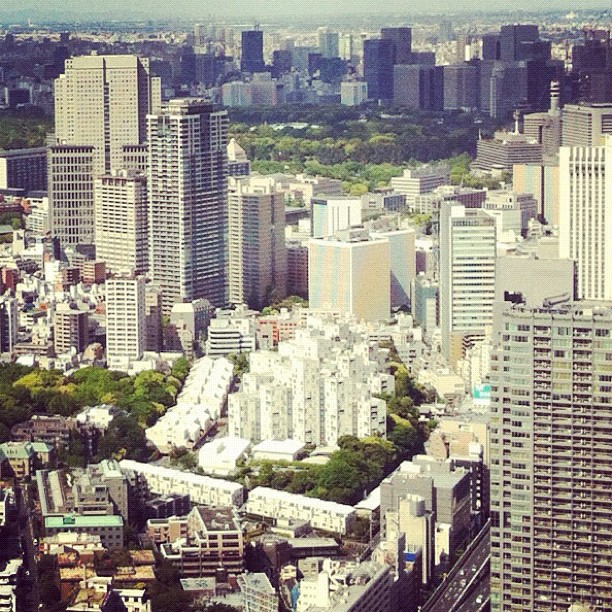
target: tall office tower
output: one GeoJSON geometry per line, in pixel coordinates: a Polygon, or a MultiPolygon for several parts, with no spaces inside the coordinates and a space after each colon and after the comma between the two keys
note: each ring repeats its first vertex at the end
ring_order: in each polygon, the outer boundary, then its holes
{"type": "Polygon", "coordinates": [[[465,62],[443,66],[444,76],[444,111],[463,110],[473,110],[477,108],[479,104],[479,67],[465,62]]]}
{"type": "Polygon", "coordinates": [[[131,275],[108,279],[106,283],[106,312],[107,322],[106,349],[107,363],[110,368],[123,368],[129,366],[130,362],[141,358],[145,349],[146,341],[146,298],[145,277],[131,275]]]}
{"type": "Polygon", "coordinates": [[[604,144],[605,135],[612,134],[612,103],[595,104],[566,104],[562,111],[562,132],[561,145],[566,146],[575,146],[590,147],[604,144]]]}
{"type": "Polygon", "coordinates": [[[411,64],[413,65],[395,65],[393,82],[394,86],[393,95],[393,101],[395,105],[424,110],[442,110],[444,99],[444,66],[411,64]]]}
{"type": "Polygon", "coordinates": [[[96,254],[97,259],[105,261],[108,269],[112,272],[146,272],[148,268],[147,192],[146,187],[146,176],[132,171],[123,170],[96,177],[94,185],[94,218],[96,254]]]}
{"type": "Polygon", "coordinates": [[[123,166],[123,145],[143,143],[146,137],[146,114],[158,111],[161,101],[160,80],[150,75],[148,59],[130,55],[92,56],[77,57],[66,60],[65,71],[55,82],[55,138],[58,144],[77,145],[88,145],[94,147],[93,173],[98,175],[123,166]]]}
{"type": "Polygon", "coordinates": [[[453,364],[462,357],[466,348],[475,341],[483,338],[488,327],[492,325],[493,304],[495,295],[496,245],[496,221],[480,209],[468,209],[464,205],[453,202],[443,202],[440,211],[439,236],[439,291],[440,325],[442,333],[442,353],[453,364]]]}
{"type": "Polygon", "coordinates": [[[594,612],[612,610],[612,555],[610,526],[612,477],[612,444],[608,431],[612,420],[611,351],[612,308],[578,302],[550,309],[514,307],[501,317],[499,341],[492,354],[491,393],[491,610],[495,612],[546,612],[576,609],[579,604],[594,612]]]}
{"type": "Polygon", "coordinates": [[[381,38],[391,40],[393,44],[393,64],[408,64],[412,63],[412,30],[408,27],[399,27],[395,28],[390,27],[381,29],[381,38]]]}
{"type": "Polygon", "coordinates": [[[390,101],[393,97],[393,60],[394,48],[393,41],[388,39],[373,39],[364,41],[363,67],[364,77],[368,86],[368,97],[373,100],[390,101]]]}
{"type": "Polygon", "coordinates": [[[257,30],[250,31],[242,31],[241,63],[241,71],[252,73],[256,73],[265,71],[265,65],[263,57],[263,31],[257,30]]]}
{"type": "Polygon", "coordinates": [[[18,303],[17,298],[5,297],[0,298],[0,353],[12,353],[14,345],[17,341],[19,325],[19,318],[18,303]]]}
{"type": "Polygon", "coordinates": [[[82,145],[54,145],[49,147],[48,156],[48,190],[51,232],[59,241],[62,246],[92,243],[94,238],[94,209],[93,186],[95,147],[82,145]]]}
{"type": "Polygon", "coordinates": [[[578,91],[578,99],[587,102],[612,102],[612,44],[609,30],[585,30],[585,39],[583,45],[574,45],[572,49],[572,69],[571,76],[577,81],[578,91]]]}
{"type": "Polygon", "coordinates": [[[308,272],[309,286],[309,303],[312,308],[330,308],[355,315],[359,319],[372,321],[385,320],[390,316],[390,255],[388,238],[371,238],[365,229],[353,229],[340,232],[332,238],[311,239],[308,244],[309,252],[308,272]]]}
{"type": "Polygon", "coordinates": [[[330,31],[330,29],[326,27],[318,28],[318,46],[319,52],[323,58],[335,58],[339,57],[339,36],[338,32],[330,31]]]}
{"type": "Polygon", "coordinates": [[[89,341],[88,312],[71,307],[67,304],[61,303],[57,305],[54,317],[54,349],[56,354],[62,354],[69,353],[73,348],[78,355],[83,352],[87,346],[89,341]]]}
{"type": "Polygon", "coordinates": [[[190,302],[199,298],[207,298],[216,307],[225,305],[227,294],[226,268],[227,264],[227,142],[228,120],[227,111],[215,109],[210,103],[194,99],[171,100],[161,114],[148,116],[149,173],[148,178],[149,223],[149,273],[152,279],[162,290],[163,313],[169,316],[173,303],[190,302]]]}
{"type": "Polygon", "coordinates": [[[561,257],[573,259],[577,262],[578,299],[612,300],[612,251],[609,246],[612,235],[612,216],[609,212],[612,208],[612,136],[607,136],[606,146],[592,147],[564,147],[560,148],[559,231],[561,257]]]}
{"type": "Polygon", "coordinates": [[[532,25],[517,24],[513,25],[505,25],[501,26],[500,37],[500,60],[506,62],[520,61],[527,58],[528,53],[527,48],[529,43],[539,40],[539,31],[537,25],[532,25]]]}
{"type": "Polygon", "coordinates": [[[43,147],[38,148],[5,150],[0,150],[0,189],[22,189],[26,191],[47,191],[47,150],[43,147]]]}
{"type": "Polygon", "coordinates": [[[501,52],[500,47],[500,33],[485,33],[482,37],[482,59],[495,61],[500,59],[501,52]]]}
{"type": "Polygon", "coordinates": [[[260,309],[276,299],[283,299],[286,294],[286,283],[287,261],[284,232],[285,224],[284,194],[275,191],[273,179],[267,185],[259,180],[256,186],[251,184],[249,179],[233,179],[229,180],[228,202],[229,250],[229,301],[236,304],[246,303],[251,308],[260,309]]]}

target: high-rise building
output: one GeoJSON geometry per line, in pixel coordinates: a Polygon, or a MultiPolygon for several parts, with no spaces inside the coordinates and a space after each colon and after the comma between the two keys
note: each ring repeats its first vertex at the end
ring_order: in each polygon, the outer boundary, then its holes
{"type": "Polygon", "coordinates": [[[0,151],[0,189],[23,189],[26,193],[30,191],[47,191],[47,150],[43,147],[38,148],[6,150],[0,151]]]}
{"type": "Polygon", "coordinates": [[[286,291],[286,252],[284,232],[285,224],[284,194],[276,191],[273,179],[266,184],[259,180],[256,186],[247,179],[231,179],[229,181],[228,203],[229,231],[229,301],[238,304],[246,303],[250,308],[261,309],[275,299],[283,299],[286,291]]]}
{"type": "Polygon", "coordinates": [[[152,280],[163,289],[162,299],[164,314],[169,315],[173,304],[177,302],[189,302],[199,298],[206,298],[215,306],[224,306],[227,296],[227,140],[228,120],[227,111],[215,109],[210,103],[194,99],[171,100],[161,114],[148,116],[149,173],[148,178],[149,221],[149,272],[152,280]]]}
{"type": "Polygon", "coordinates": [[[106,262],[107,268],[112,272],[146,272],[148,268],[147,201],[146,176],[135,172],[123,170],[96,177],[94,184],[94,231],[97,258],[106,262]]]}
{"type": "Polygon", "coordinates": [[[15,298],[5,296],[0,299],[0,353],[12,353],[15,344],[17,340],[19,325],[18,300],[15,298]]]}
{"type": "Polygon", "coordinates": [[[130,55],[93,55],[77,57],[66,60],[64,73],[55,82],[55,138],[58,144],[94,146],[93,172],[98,175],[123,166],[123,145],[143,143],[146,137],[146,114],[158,111],[161,101],[160,80],[150,75],[148,59],[130,55]]]}
{"type": "Polygon", "coordinates": [[[496,242],[496,224],[493,218],[480,209],[468,209],[464,205],[452,202],[442,202],[440,213],[439,244],[440,275],[439,279],[440,323],[442,334],[442,352],[453,365],[462,356],[466,348],[476,340],[483,338],[487,330],[492,324],[493,305],[495,294],[496,242]]]}
{"type": "Polygon", "coordinates": [[[146,335],[146,315],[145,276],[125,276],[108,279],[106,283],[106,310],[107,324],[106,347],[107,363],[110,368],[122,368],[127,366],[130,362],[141,358],[145,349],[146,335]]]}
{"type": "Polygon", "coordinates": [[[78,355],[83,352],[88,344],[89,340],[88,313],[85,311],[72,308],[67,304],[62,303],[57,306],[54,316],[54,348],[56,354],[62,354],[69,353],[73,348],[78,355]]]}
{"type": "Polygon", "coordinates": [[[573,146],[590,147],[602,145],[606,134],[612,134],[612,103],[603,103],[599,104],[566,104],[562,111],[562,132],[561,145],[566,146],[573,146]]]}
{"type": "Polygon", "coordinates": [[[610,307],[578,302],[548,309],[517,306],[505,312],[501,319],[500,336],[492,354],[491,393],[491,611],[499,612],[570,610],[579,604],[595,612],[612,610],[612,560],[610,527],[612,475],[611,463],[612,451],[609,429],[612,418],[611,351],[612,311],[610,307]]]}
{"type": "Polygon", "coordinates": [[[308,269],[309,281],[309,303],[312,308],[330,308],[355,315],[359,319],[374,321],[388,319],[390,314],[390,264],[389,241],[385,238],[370,238],[366,230],[360,229],[340,231],[335,237],[310,240],[308,269]]]}
{"type": "Polygon", "coordinates": [[[513,24],[515,25],[505,25],[501,26],[500,37],[500,59],[504,62],[512,62],[526,59],[527,50],[528,44],[539,40],[539,30],[537,25],[513,24]]]}
{"type": "Polygon", "coordinates": [[[590,147],[564,147],[560,148],[559,191],[559,223],[560,257],[574,259],[577,264],[577,286],[579,299],[591,299],[608,300],[612,299],[612,253],[609,245],[612,234],[612,218],[610,211],[612,204],[612,136],[607,136],[606,146],[590,147]]]}
{"type": "Polygon", "coordinates": [[[315,238],[323,238],[335,235],[338,231],[360,226],[362,222],[362,202],[359,197],[343,196],[317,196],[311,199],[311,236],[315,238]]]}
{"type": "Polygon", "coordinates": [[[389,27],[381,29],[381,38],[391,40],[393,44],[393,64],[408,64],[412,63],[412,30],[408,27],[389,27]]]}
{"type": "Polygon", "coordinates": [[[339,57],[339,36],[338,32],[335,32],[326,27],[318,28],[318,48],[322,58],[335,58],[339,57]]]}
{"type": "Polygon", "coordinates": [[[266,69],[263,57],[263,31],[258,30],[242,31],[241,69],[243,72],[256,73],[262,72],[266,69]]]}
{"type": "Polygon", "coordinates": [[[393,97],[393,69],[394,45],[392,40],[388,39],[372,39],[364,41],[363,67],[364,75],[368,88],[368,95],[370,99],[375,100],[390,101],[393,97]]]}
{"type": "Polygon", "coordinates": [[[465,62],[444,66],[444,101],[443,103],[445,111],[461,110],[472,110],[478,107],[479,101],[479,71],[477,66],[465,62]]]}

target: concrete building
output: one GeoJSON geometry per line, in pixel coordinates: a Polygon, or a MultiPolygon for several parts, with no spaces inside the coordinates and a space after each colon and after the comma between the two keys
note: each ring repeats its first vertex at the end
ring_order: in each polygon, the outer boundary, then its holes
{"type": "Polygon", "coordinates": [[[482,206],[483,210],[496,219],[497,225],[497,234],[500,239],[511,231],[517,239],[520,236],[526,236],[529,225],[530,219],[536,219],[538,212],[538,203],[530,193],[519,193],[515,191],[503,190],[491,190],[487,192],[486,200],[482,206]]]}
{"type": "Polygon", "coordinates": [[[479,106],[479,71],[477,65],[472,65],[466,62],[448,65],[443,67],[443,80],[444,84],[443,97],[443,107],[445,111],[458,111],[456,110],[472,111],[479,106]]]}
{"type": "Polygon", "coordinates": [[[574,259],[577,264],[578,299],[612,299],[612,278],[609,273],[612,265],[612,251],[609,240],[612,235],[612,219],[608,212],[612,205],[612,136],[608,136],[604,146],[590,147],[562,147],[560,151],[560,167],[559,240],[561,257],[574,259]]]}
{"type": "Polygon", "coordinates": [[[27,206],[30,212],[25,219],[25,226],[28,231],[37,236],[46,236],[51,230],[51,220],[49,204],[49,199],[46,194],[46,186],[45,190],[40,192],[29,192],[27,200],[27,206]]]}
{"type": "Polygon", "coordinates": [[[106,353],[109,367],[116,368],[124,368],[132,361],[136,361],[142,358],[145,347],[145,284],[146,280],[142,275],[132,277],[117,277],[109,279],[106,284],[106,314],[107,318],[106,353]]]}
{"type": "Polygon", "coordinates": [[[18,300],[7,296],[0,297],[0,353],[12,353],[16,344],[18,339],[19,323],[18,300]]]}
{"type": "Polygon", "coordinates": [[[362,220],[362,202],[360,198],[345,196],[324,196],[320,195],[312,198],[311,203],[311,236],[314,238],[325,238],[336,235],[337,232],[361,226],[362,220]]]}
{"type": "Polygon", "coordinates": [[[441,208],[439,238],[440,276],[439,292],[440,324],[442,335],[442,351],[447,360],[454,363],[461,357],[466,346],[473,340],[483,337],[487,327],[491,326],[495,291],[496,243],[496,229],[494,219],[479,209],[466,209],[463,205],[446,201],[441,208]]]}
{"type": "Polygon", "coordinates": [[[251,444],[249,440],[230,436],[218,438],[202,445],[198,452],[198,464],[206,473],[214,475],[225,476],[231,475],[236,471],[238,462],[245,459],[250,448],[251,444]]]}
{"type": "Polygon", "coordinates": [[[608,432],[612,399],[608,356],[612,314],[608,304],[578,302],[551,308],[514,307],[504,314],[501,321],[502,333],[492,354],[491,401],[491,609],[497,612],[566,610],[572,603],[581,602],[595,610],[608,610],[612,605],[612,578],[609,538],[610,489],[612,481],[609,465],[611,450],[608,432]]]}
{"type": "Polygon", "coordinates": [[[368,100],[368,92],[367,83],[364,81],[343,81],[340,86],[341,100],[341,104],[347,106],[359,106],[368,100]]]}
{"type": "Polygon", "coordinates": [[[385,238],[373,238],[364,230],[349,230],[336,234],[336,238],[311,239],[309,243],[309,303],[312,308],[330,308],[355,315],[359,319],[374,321],[388,319],[390,312],[390,259],[389,240],[385,238]]]}
{"type": "Polygon", "coordinates": [[[531,193],[538,203],[538,218],[553,226],[559,226],[559,165],[514,164],[512,172],[513,176],[513,189],[520,193],[531,193]]]}
{"type": "Polygon", "coordinates": [[[290,493],[259,486],[249,493],[248,500],[244,508],[247,514],[272,519],[291,519],[299,521],[308,521],[313,528],[333,532],[343,535],[350,531],[357,516],[353,507],[290,493]]]}
{"type": "Polygon", "coordinates": [[[216,307],[224,306],[227,299],[227,280],[226,276],[227,256],[227,111],[217,110],[210,104],[199,100],[171,100],[161,114],[148,115],[148,140],[149,256],[149,272],[153,281],[163,288],[162,301],[164,314],[169,314],[174,303],[206,298],[216,307]],[[193,177],[188,183],[182,179],[186,173],[193,177]]]}
{"type": "Polygon", "coordinates": [[[111,515],[67,515],[47,516],[44,520],[44,531],[46,536],[53,536],[57,534],[67,532],[84,533],[95,536],[99,536],[102,544],[107,550],[117,550],[123,548],[124,522],[121,516],[111,515]]]}
{"type": "Polygon", "coordinates": [[[192,510],[184,520],[187,524],[186,537],[163,543],[159,547],[162,558],[174,565],[181,577],[190,578],[216,576],[219,570],[233,576],[239,575],[243,572],[244,554],[243,529],[233,507],[217,506],[213,508],[198,506],[192,510]]]}
{"type": "Polygon", "coordinates": [[[250,573],[246,572],[238,576],[238,583],[243,599],[243,608],[245,612],[278,612],[279,598],[274,588],[265,573],[250,573]]]}
{"type": "Polygon", "coordinates": [[[248,178],[238,179],[230,178],[228,192],[229,224],[229,302],[236,304],[247,304],[250,308],[260,309],[269,304],[274,297],[284,299],[286,292],[286,281],[285,212],[284,195],[275,189],[274,181],[270,180],[267,184],[258,181],[257,185],[252,185],[248,178]]]}
{"type": "Polygon", "coordinates": [[[258,312],[250,310],[244,306],[231,310],[217,310],[214,317],[210,322],[207,332],[206,347],[206,354],[212,357],[226,356],[232,353],[238,354],[255,350],[256,346],[256,327],[255,316],[258,312]]]}
{"type": "Polygon", "coordinates": [[[566,104],[562,111],[562,134],[561,145],[567,147],[594,147],[604,145],[604,139],[606,134],[612,135],[612,103],[593,103],[591,104],[566,104]]]}
{"type": "Polygon", "coordinates": [[[515,164],[542,164],[542,145],[535,140],[517,132],[504,132],[500,131],[495,133],[494,138],[490,139],[478,139],[477,144],[477,156],[472,165],[473,168],[487,172],[498,171],[511,171],[515,164]]]}
{"type": "Polygon", "coordinates": [[[92,174],[97,175],[123,167],[124,157],[123,146],[143,143],[146,139],[146,114],[158,111],[161,103],[160,79],[151,76],[148,59],[130,55],[90,55],[76,57],[66,60],[64,73],[55,82],[54,88],[55,100],[55,138],[58,144],[66,145],[93,146],[92,174]]]}
{"type": "Polygon", "coordinates": [[[228,167],[228,176],[235,177],[248,176],[251,172],[251,164],[244,150],[233,137],[227,145],[228,167]]]}
{"type": "Polygon", "coordinates": [[[146,177],[133,171],[123,170],[97,177],[94,182],[94,236],[97,258],[106,262],[107,268],[114,273],[145,273],[148,268],[148,246],[146,177]]]}
{"type": "Polygon", "coordinates": [[[401,177],[393,177],[390,182],[391,188],[396,192],[401,193],[406,195],[406,205],[410,207],[414,206],[414,201],[416,196],[433,191],[438,187],[449,183],[450,175],[450,167],[445,164],[439,164],[435,165],[427,165],[416,168],[406,169],[401,177]]]}
{"type": "Polygon", "coordinates": [[[77,354],[82,354],[89,343],[89,315],[87,311],[71,308],[69,304],[63,303],[59,303],[56,307],[53,319],[54,341],[55,354],[62,354],[69,353],[74,349],[77,354]]]}
{"type": "Polygon", "coordinates": [[[137,493],[144,497],[149,493],[153,493],[157,495],[184,494],[190,494],[193,503],[211,506],[240,506],[244,503],[245,495],[244,489],[240,484],[216,478],[215,479],[193,473],[127,460],[122,460],[120,464],[121,470],[128,476],[128,480],[137,493]]]}
{"type": "Polygon", "coordinates": [[[47,191],[47,150],[44,146],[38,148],[4,150],[0,151],[0,190],[9,190],[16,189],[23,190],[27,193],[31,191],[47,191]]]}

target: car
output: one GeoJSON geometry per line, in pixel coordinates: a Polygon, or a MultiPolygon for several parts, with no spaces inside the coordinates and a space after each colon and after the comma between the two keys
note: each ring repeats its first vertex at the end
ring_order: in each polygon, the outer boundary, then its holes
{"type": "Polygon", "coordinates": [[[459,574],[460,576],[464,576],[465,574],[465,570],[463,569],[461,570],[460,570],[459,574]]]}
{"type": "Polygon", "coordinates": [[[484,599],[482,594],[481,594],[477,596],[476,601],[477,604],[481,604],[482,603],[484,599]]]}

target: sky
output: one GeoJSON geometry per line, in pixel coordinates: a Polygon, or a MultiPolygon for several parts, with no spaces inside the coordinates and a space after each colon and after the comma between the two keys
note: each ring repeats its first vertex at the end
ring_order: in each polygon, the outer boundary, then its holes
{"type": "Polygon", "coordinates": [[[52,13],[78,15],[82,20],[97,13],[114,13],[119,17],[127,13],[163,17],[185,17],[194,18],[212,15],[216,17],[232,16],[301,17],[319,14],[382,13],[447,13],[450,5],[453,11],[484,11],[529,10],[610,9],[610,0],[493,0],[488,2],[478,0],[407,0],[310,0],[303,3],[295,0],[170,0],[131,0],[103,0],[96,4],[90,0],[0,0],[0,22],[5,14],[30,13],[33,21],[52,13]]]}

